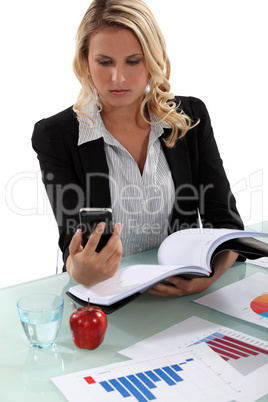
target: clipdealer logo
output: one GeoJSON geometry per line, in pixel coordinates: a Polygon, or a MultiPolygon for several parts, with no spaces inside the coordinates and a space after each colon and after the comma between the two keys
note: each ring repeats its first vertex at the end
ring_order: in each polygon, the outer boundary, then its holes
{"type": "Polygon", "coordinates": [[[42,175],[41,171],[32,172],[28,171],[19,172],[10,177],[10,178],[6,184],[5,193],[5,200],[9,210],[15,214],[23,216],[42,215],[52,215],[52,213],[49,202],[42,180],[42,175]]]}
{"type": "MultiPolygon", "coordinates": [[[[53,215],[52,211],[45,188],[42,182],[42,174],[39,170],[35,172],[19,172],[10,177],[6,184],[5,193],[5,202],[10,211],[15,214],[23,216],[44,215],[53,215]]],[[[265,196],[264,179],[264,171],[261,169],[243,178],[232,185],[231,189],[236,199],[239,212],[243,221],[246,226],[252,222],[263,222],[264,218],[264,200],[265,196]]],[[[57,201],[56,210],[60,215],[62,212],[62,202],[64,197],[68,191],[72,191],[76,193],[77,199],[77,208],[64,211],[67,215],[78,211],[78,209],[83,204],[85,196],[81,189],[78,185],[72,184],[63,186],[59,185],[54,186],[52,183],[54,178],[52,173],[46,174],[47,189],[57,201]]],[[[202,190],[203,198],[203,205],[201,202],[201,207],[205,208],[205,193],[211,189],[209,187],[202,190]]],[[[175,200],[175,208],[179,208],[180,204],[179,200],[188,201],[179,195],[178,199],[175,200]]],[[[190,200],[200,197],[200,194],[193,193],[190,200]]],[[[90,192],[90,185],[87,190],[90,192]]],[[[231,195],[229,200],[231,204],[231,195]]],[[[121,200],[120,196],[117,201],[121,200]]],[[[90,194],[85,195],[90,197],[90,194]]]]}
{"type": "MultiPolygon", "coordinates": [[[[252,222],[260,223],[261,227],[264,219],[264,199],[265,195],[264,186],[264,173],[262,169],[252,173],[247,177],[245,177],[233,184],[231,188],[232,192],[235,196],[239,212],[243,221],[245,225],[249,224],[252,222]]],[[[258,228],[259,231],[263,230],[263,228],[258,228]]]]}

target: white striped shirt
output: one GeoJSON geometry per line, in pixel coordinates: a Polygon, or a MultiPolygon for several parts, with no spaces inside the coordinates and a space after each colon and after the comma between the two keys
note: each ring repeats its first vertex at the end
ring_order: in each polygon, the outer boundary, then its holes
{"type": "MultiPolygon", "coordinates": [[[[89,127],[89,120],[82,118],[79,122],[79,134],[78,145],[103,137],[106,157],[109,170],[109,180],[114,222],[120,222],[122,226],[121,238],[123,246],[123,256],[130,255],[158,247],[167,235],[169,218],[172,211],[175,195],[175,189],[170,170],[160,143],[159,138],[163,132],[164,127],[170,127],[164,122],[151,126],[146,159],[142,175],[136,162],[130,154],[112,135],[105,127],[98,109],[97,105],[92,102],[83,111],[91,116],[94,121],[94,127],[89,127]]],[[[154,116],[150,115],[151,122],[157,120],[154,116]]]]}

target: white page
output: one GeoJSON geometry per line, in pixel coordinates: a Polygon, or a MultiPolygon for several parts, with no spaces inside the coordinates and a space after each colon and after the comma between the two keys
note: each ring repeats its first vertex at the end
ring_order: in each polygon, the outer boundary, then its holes
{"type": "Polygon", "coordinates": [[[132,265],[118,270],[114,276],[89,288],[83,285],[76,285],[68,290],[77,297],[86,301],[89,296],[91,301],[97,304],[109,305],[120,299],[128,296],[134,293],[142,291],[154,284],[168,277],[181,273],[200,273],[200,268],[195,269],[194,267],[185,268],[185,267],[165,265],[132,265]]]}
{"type": "Polygon", "coordinates": [[[195,302],[208,307],[237,318],[268,328],[268,275],[259,272],[218,290],[193,301],[195,302]],[[252,302],[262,303],[259,298],[264,296],[266,300],[264,308],[263,314],[255,312],[253,306],[252,302]]]}
{"type": "MultiPolygon", "coordinates": [[[[223,339],[224,343],[228,337],[228,343],[227,347],[232,349],[233,358],[229,358],[227,362],[234,368],[244,375],[249,375],[254,371],[260,369],[265,369],[268,373],[268,343],[263,340],[215,323],[193,316],[185,320],[166,329],[131,346],[119,352],[125,356],[138,359],[144,356],[153,356],[160,350],[167,353],[178,351],[193,344],[202,342],[210,346],[210,341],[216,339],[223,339]],[[240,346],[251,353],[245,353],[245,355],[239,355],[239,348],[240,346]]],[[[225,345],[217,347],[222,351],[224,356],[225,345]]]]}
{"type": "Polygon", "coordinates": [[[228,229],[218,229],[208,228],[200,229],[191,229],[178,231],[172,234],[165,239],[159,247],[158,256],[158,260],[160,264],[169,264],[174,265],[177,261],[182,265],[189,265],[189,259],[193,266],[199,266],[206,267],[207,270],[210,270],[210,263],[213,252],[219,245],[228,240],[245,237],[268,237],[267,233],[228,229]]]}
{"type": "MultiPolygon", "coordinates": [[[[149,390],[156,400],[163,402],[168,401],[177,401],[180,394],[181,400],[205,402],[211,401],[224,402],[232,400],[249,402],[263,395],[263,388],[268,386],[264,385],[262,389],[258,389],[253,382],[246,381],[244,377],[220,358],[217,354],[204,344],[200,344],[190,348],[186,351],[178,353],[150,358],[145,357],[141,360],[133,360],[100,367],[53,378],[52,380],[64,395],[69,402],[76,402],[79,395],[79,402],[97,401],[105,402],[125,400],[115,388],[112,392],[107,392],[100,383],[107,382],[133,375],[137,379],[137,373],[155,372],[158,368],[170,367],[174,365],[178,365],[183,368],[178,374],[182,380],[170,386],[162,379],[154,384],[154,388],[149,390]],[[85,378],[88,378],[92,383],[89,385],[85,378]]],[[[127,401],[138,401],[134,396],[128,396],[127,401]]]]}

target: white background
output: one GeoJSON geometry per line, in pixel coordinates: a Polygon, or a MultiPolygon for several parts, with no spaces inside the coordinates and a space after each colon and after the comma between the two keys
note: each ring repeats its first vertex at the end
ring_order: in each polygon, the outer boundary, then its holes
{"type": "MultiPolygon", "coordinates": [[[[1,23],[0,27],[1,49],[1,141],[1,274],[0,287],[55,274],[58,234],[56,225],[41,182],[38,162],[31,146],[31,136],[35,122],[63,110],[74,103],[78,94],[79,86],[71,67],[74,51],[76,30],[89,4],[89,0],[47,0],[43,2],[35,0],[0,2],[1,23]]],[[[268,84],[267,75],[268,67],[267,46],[268,32],[266,0],[168,0],[147,0],[165,36],[172,65],[171,81],[173,93],[177,95],[191,95],[202,99],[206,104],[210,114],[216,138],[228,177],[236,197],[239,210],[246,225],[268,219],[268,198],[266,185],[268,177],[267,146],[267,102],[268,84]]]]}

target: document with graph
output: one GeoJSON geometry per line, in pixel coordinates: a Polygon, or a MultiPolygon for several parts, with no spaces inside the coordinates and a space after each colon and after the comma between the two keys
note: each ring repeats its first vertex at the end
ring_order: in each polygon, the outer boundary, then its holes
{"type": "Polygon", "coordinates": [[[240,319],[268,328],[268,275],[263,273],[258,272],[258,273],[247,277],[208,294],[200,298],[194,300],[194,302],[240,319]]]}
{"type": "Polygon", "coordinates": [[[95,402],[124,401],[129,402],[134,401],[145,402],[154,400],[163,402],[168,401],[177,401],[179,394],[181,400],[205,402],[226,402],[231,400],[242,401],[251,401],[262,395],[256,383],[247,381],[245,377],[227,363],[205,343],[189,347],[186,351],[177,351],[167,355],[126,361],[53,378],[53,382],[70,402],[95,402]]]}
{"type": "Polygon", "coordinates": [[[202,319],[198,317],[192,316],[183,321],[172,326],[125,349],[120,351],[121,354],[130,358],[141,358],[145,355],[153,357],[157,350],[162,350],[169,354],[172,351],[177,351],[200,343],[204,343],[208,346],[225,361],[243,375],[248,375],[259,369],[266,369],[268,373],[268,342],[263,340],[221,325],[202,319]]]}

